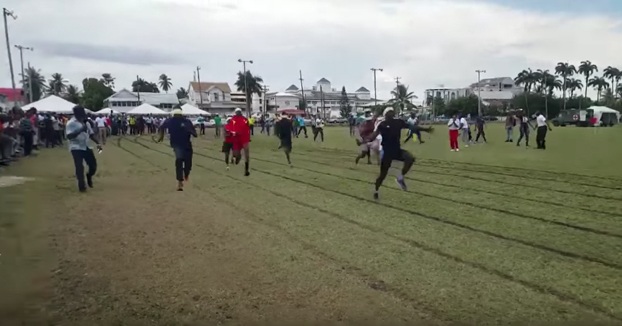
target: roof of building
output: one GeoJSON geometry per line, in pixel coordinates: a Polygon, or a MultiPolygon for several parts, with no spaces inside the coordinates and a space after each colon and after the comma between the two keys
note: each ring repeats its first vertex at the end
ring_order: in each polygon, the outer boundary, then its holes
{"type": "Polygon", "coordinates": [[[330,83],[330,81],[325,78],[321,78],[321,79],[316,82],[318,83],[330,83]]]}
{"type": "Polygon", "coordinates": [[[471,87],[478,85],[484,85],[488,84],[499,83],[509,79],[512,80],[514,80],[510,77],[496,77],[494,78],[489,78],[481,79],[479,83],[477,82],[472,84],[471,87]]]}
{"type": "Polygon", "coordinates": [[[225,93],[231,93],[231,89],[228,83],[226,82],[200,82],[202,83],[192,81],[190,84],[193,89],[198,92],[200,87],[201,91],[206,91],[209,89],[213,87],[215,87],[219,89],[225,93]]]}
{"type": "Polygon", "coordinates": [[[179,104],[179,100],[176,94],[172,93],[168,93],[134,92],[128,90],[124,88],[106,99],[114,102],[119,101],[127,101],[128,99],[137,100],[140,94],[140,100],[153,105],[166,104],[179,104]]]}
{"type": "Polygon", "coordinates": [[[9,102],[21,102],[24,98],[22,95],[22,89],[20,88],[16,88],[14,94],[13,88],[0,88],[0,94],[4,95],[6,97],[9,102]]]}
{"type": "Polygon", "coordinates": [[[357,94],[359,92],[364,92],[369,93],[370,91],[366,88],[362,86],[363,87],[360,87],[357,91],[356,89],[357,94]]]}
{"type": "Polygon", "coordinates": [[[299,88],[295,85],[293,84],[287,88],[286,91],[292,91],[299,90],[299,88]]]}
{"type": "Polygon", "coordinates": [[[278,92],[278,93],[272,95],[272,96],[281,97],[299,97],[299,95],[295,94],[282,92],[278,92]]]}

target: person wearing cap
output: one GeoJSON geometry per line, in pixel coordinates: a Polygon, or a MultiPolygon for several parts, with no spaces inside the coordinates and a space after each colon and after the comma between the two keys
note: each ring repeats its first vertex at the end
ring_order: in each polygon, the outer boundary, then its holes
{"type": "Polygon", "coordinates": [[[189,181],[189,176],[192,166],[193,151],[191,137],[197,137],[197,133],[192,122],[188,119],[184,117],[181,109],[177,108],[172,111],[172,117],[164,121],[160,127],[159,132],[159,137],[157,142],[162,142],[165,130],[168,130],[170,137],[170,145],[173,149],[175,154],[175,160],[176,178],[178,182],[177,191],[183,191],[184,181],[189,181]]]}
{"type": "Polygon", "coordinates": [[[233,145],[233,149],[235,160],[236,165],[240,163],[241,157],[241,151],[244,150],[245,164],[245,176],[250,176],[249,167],[249,159],[250,153],[249,149],[250,135],[250,129],[248,120],[242,115],[242,111],[240,108],[236,108],[234,112],[235,114],[232,118],[231,122],[232,124],[232,132],[234,139],[233,145]]]}
{"type": "MultiPolygon", "coordinates": [[[[406,191],[407,187],[404,180],[404,176],[411,168],[415,160],[412,154],[401,148],[401,141],[400,141],[402,129],[408,129],[408,125],[403,119],[395,119],[395,113],[393,107],[387,107],[384,111],[384,116],[385,120],[380,123],[372,134],[365,141],[372,141],[380,135],[382,136],[382,147],[383,153],[381,156],[380,173],[375,183],[374,199],[378,199],[379,195],[379,189],[387,175],[390,168],[394,160],[402,161],[404,164],[401,172],[397,177],[396,181],[402,190],[406,191]]],[[[434,130],[431,128],[421,128],[422,131],[431,132],[434,130]]]]}
{"type": "Polygon", "coordinates": [[[95,174],[97,169],[97,161],[91,148],[89,148],[89,139],[93,140],[100,152],[102,148],[93,130],[93,126],[87,120],[87,115],[85,109],[81,106],[74,106],[73,111],[74,117],[67,122],[66,129],[66,137],[68,140],[70,150],[74,161],[76,177],[78,181],[78,188],[80,192],[86,192],[86,186],[93,188],[93,182],[92,178],[95,174]],[[86,176],[86,185],[85,183],[85,179],[83,162],[87,163],[88,169],[86,176]]]}

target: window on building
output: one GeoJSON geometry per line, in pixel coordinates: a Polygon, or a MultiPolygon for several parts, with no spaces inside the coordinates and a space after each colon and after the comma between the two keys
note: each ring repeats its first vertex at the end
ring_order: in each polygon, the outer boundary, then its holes
{"type": "Polygon", "coordinates": [[[259,104],[262,104],[262,99],[259,99],[259,104]]]}
{"type": "Polygon", "coordinates": [[[214,95],[214,101],[219,101],[219,94],[216,93],[212,94],[214,95]]]}
{"type": "Polygon", "coordinates": [[[290,106],[290,101],[285,101],[284,104],[288,106],[289,104],[290,106]]]}

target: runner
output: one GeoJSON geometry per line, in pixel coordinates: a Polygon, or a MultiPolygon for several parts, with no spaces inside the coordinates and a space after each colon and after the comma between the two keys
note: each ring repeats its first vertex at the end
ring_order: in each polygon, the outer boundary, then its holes
{"type": "Polygon", "coordinates": [[[184,117],[181,109],[175,109],[171,112],[174,116],[164,121],[160,128],[158,142],[162,142],[164,138],[164,134],[165,130],[168,130],[170,137],[170,145],[173,149],[175,154],[175,159],[176,177],[178,182],[177,189],[179,191],[183,191],[184,181],[188,181],[190,172],[192,167],[193,150],[190,136],[197,138],[197,133],[191,121],[184,117]]]}
{"type": "MultiPolygon", "coordinates": [[[[292,122],[287,116],[283,116],[275,125],[275,132],[280,140],[280,144],[279,148],[283,150],[286,156],[288,164],[290,165],[290,168],[293,167],[290,157],[290,155],[292,148],[292,122]]],[[[294,116],[292,119],[296,119],[294,116]]]]}
{"type": "Polygon", "coordinates": [[[236,160],[236,165],[240,163],[241,157],[241,151],[244,150],[245,162],[245,176],[250,176],[249,167],[250,153],[249,149],[250,135],[250,130],[248,120],[242,115],[242,111],[240,108],[236,108],[234,117],[232,117],[232,133],[234,138],[233,147],[234,156],[236,160]]]}
{"type": "Polygon", "coordinates": [[[528,118],[524,115],[524,113],[521,109],[517,115],[517,119],[519,124],[519,131],[520,133],[516,146],[520,146],[520,143],[523,138],[525,139],[525,147],[529,147],[530,128],[532,128],[528,118]]]}
{"type": "Polygon", "coordinates": [[[85,109],[80,106],[74,106],[73,111],[74,117],[67,122],[66,130],[66,134],[74,163],[76,177],[78,181],[78,187],[80,192],[86,192],[86,185],[93,188],[93,182],[92,178],[95,174],[97,169],[97,162],[93,152],[89,145],[89,139],[96,143],[99,151],[101,151],[101,146],[96,137],[92,127],[87,121],[87,117],[85,109]],[[87,163],[88,169],[86,176],[86,184],[85,179],[83,162],[87,163]]]}
{"type": "Polygon", "coordinates": [[[376,120],[374,116],[371,115],[371,109],[366,109],[364,113],[366,120],[358,126],[359,135],[360,139],[357,139],[357,145],[359,145],[361,153],[355,160],[355,164],[359,165],[358,164],[361,159],[367,156],[368,160],[368,164],[372,164],[371,159],[371,154],[372,146],[375,140],[368,142],[364,141],[374,132],[376,120]]]}
{"type": "Polygon", "coordinates": [[[405,141],[404,140],[404,145],[409,140],[413,138],[413,135],[417,135],[419,143],[421,144],[425,143],[422,139],[418,124],[419,122],[417,117],[415,113],[412,113],[410,118],[407,121],[409,128],[408,135],[405,141]]]}
{"type": "MultiPolygon", "coordinates": [[[[395,114],[393,108],[387,107],[384,111],[385,120],[380,123],[374,132],[366,141],[371,141],[375,139],[380,135],[382,136],[382,151],[380,169],[380,173],[375,183],[374,199],[379,199],[379,189],[387,175],[393,161],[396,160],[404,162],[401,173],[397,176],[396,181],[402,190],[406,191],[407,187],[404,181],[404,175],[410,170],[415,160],[411,153],[401,149],[400,139],[402,130],[408,128],[408,124],[404,120],[394,118],[395,114]]],[[[421,128],[420,130],[430,133],[434,130],[431,128],[421,128]]]]}
{"type": "Polygon", "coordinates": [[[226,123],[224,127],[225,131],[225,140],[223,141],[222,152],[226,154],[225,155],[226,170],[229,171],[230,154],[233,150],[233,141],[232,127],[231,118],[227,118],[226,123]]]}

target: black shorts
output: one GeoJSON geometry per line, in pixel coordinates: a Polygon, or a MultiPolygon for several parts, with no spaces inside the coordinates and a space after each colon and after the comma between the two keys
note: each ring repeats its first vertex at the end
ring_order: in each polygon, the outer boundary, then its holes
{"type": "Polygon", "coordinates": [[[384,147],[381,161],[381,165],[380,163],[381,170],[388,170],[391,166],[392,162],[395,160],[403,162],[409,158],[413,158],[412,154],[407,151],[402,149],[388,150],[384,147]]]}
{"type": "Polygon", "coordinates": [[[292,146],[292,139],[290,138],[282,138],[280,139],[281,143],[281,148],[286,148],[290,150],[291,152],[292,146]]]}
{"type": "Polygon", "coordinates": [[[223,142],[222,148],[222,152],[225,153],[229,153],[233,148],[233,143],[231,143],[223,142]]]}

